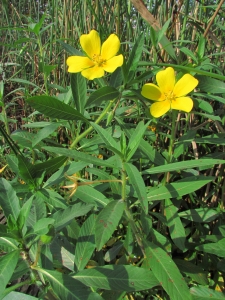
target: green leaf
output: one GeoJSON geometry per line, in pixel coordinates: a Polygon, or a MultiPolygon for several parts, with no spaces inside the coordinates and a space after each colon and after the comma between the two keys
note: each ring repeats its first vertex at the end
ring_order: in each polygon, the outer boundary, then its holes
{"type": "Polygon", "coordinates": [[[99,159],[91,155],[74,150],[64,148],[52,147],[47,146],[42,148],[50,152],[56,153],[56,154],[65,156],[88,163],[90,163],[97,166],[101,166],[112,168],[116,168],[116,166],[105,161],[101,159],[99,159]]]}
{"type": "Polygon", "coordinates": [[[45,172],[45,175],[51,174],[52,173],[59,169],[66,161],[68,158],[64,156],[60,156],[53,158],[46,161],[42,163],[40,163],[33,165],[36,172],[36,176],[45,172]]]}
{"type": "MultiPolygon", "coordinates": [[[[146,156],[154,163],[157,165],[163,165],[167,162],[166,161],[162,156],[162,155],[155,150],[149,143],[143,139],[142,139],[140,143],[139,148],[143,153],[146,156]]],[[[118,118],[116,118],[117,122],[119,123],[121,128],[125,133],[128,138],[129,140],[134,130],[128,130],[128,129],[124,123],[118,118]]]]}
{"type": "Polygon", "coordinates": [[[212,105],[208,102],[204,100],[200,99],[194,99],[194,104],[195,108],[196,108],[200,109],[209,114],[213,114],[214,112],[212,105]]]}
{"type": "Polygon", "coordinates": [[[34,179],[35,179],[37,174],[36,171],[35,166],[30,163],[26,158],[21,155],[18,155],[17,157],[18,159],[19,175],[26,183],[30,184],[34,187],[35,186],[35,182],[34,179]]]}
{"type": "Polygon", "coordinates": [[[39,235],[43,235],[48,233],[49,231],[49,226],[50,224],[54,224],[55,220],[51,218],[43,218],[39,220],[34,224],[33,228],[33,232],[39,235]]]}
{"type": "Polygon", "coordinates": [[[168,254],[158,246],[151,242],[146,241],[145,244],[146,258],[147,262],[153,273],[160,283],[171,299],[176,300],[191,300],[191,297],[189,289],[185,281],[176,265],[168,254]]]}
{"type": "Polygon", "coordinates": [[[198,88],[199,88],[203,91],[211,93],[219,93],[224,94],[225,92],[225,83],[219,80],[205,76],[199,75],[195,76],[199,81],[198,88]]]}
{"type": "Polygon", "coordinates": [[[109,85],[112,87],[116,88],[120,86],[122,84],[123,76],[122,71],[122,67],[121,69],[120,67],[116,69],[112,74],[110,78],[109,85]]]}
{"type": "Polygon", "coordinates": [[[92,254],[95,249],[95,228],[96,216],[93,214],[88,217],[88,218],[83,224],[80,230],[78,239],[76,244],[75,253],[75,258],[74,262],[76,266],[78,271],[83,270],[87,264],[92,255],[92,254]]]}
{"type": "Polygon", "coordinates": [[[124,242],[124,246],[128,254],[131,255],[133,254],[134,242],[134,238],[132,232],[130,223],[128,223],[127,230],[124,242]]]}
{"type": "Polygon", "coordinates": [[[79,73],[71,73],[71,86],[73,98],[76,110],[82,114],[84,113],[84,109],[86,102],[87,94],[87,90],[86,79],[79,73]]]}
{"type": "Polygon", "coordinates": [[[68,105],[62,102],[56,98],[49,96],[42,95],[40,96],[35,96],[31,97],[26,100],[29,105],[30,105],[41,113],[49,117],[58,119],[69,120],[81,120],[85,122],[89,121],[81,114],[79,112],[68,105]]]}
{"type": "Polygon", "coordinates": [[[180,180],[170,184],[166,184],[166,186],[162,186],[158,188],[150,188],[150,192],[147,194],[148,200],[149,201],[161,200],[169,198],[174,198],[189,194],[199,189],[206,184],[214,180],[214,177],[206,176],[201,175],[199,176],[191,176],[180,180]]]}
{"type": "MultiPolygon", "coordinates": [[[[38,300],[36,299],[41,300],[41,298],[33,297],[34,296],[27,295],[23,293],[16,292],[12,291],[14,292],[11,292],[1,300],[38,300]]],[[[6,290],[7,292],[7,289],[6,290]]]]}
{"type": "Polygon", "coordinates": [[[56,40],[69,54],[79,56],[84,56],[82,52],[79,51],[70,45],[66,43],[59,39],[57,40],[56,40]]]}
{"type": "Polygon", "coordinates": [[[96,204],[101,207],[105,207],[109,202],[109,200],[105,197],[106,196],[94,188],[86,185],[87,186],[83,185],[85,186],[80,186],[77,190],[75,196],[82,201],[86,203],[93,203],[95,206],[96,204]]]}
{"type": "Polygon", "coordinates": [[[185,54],[186,54],[187,58],[189,57],[196,63],[198,63],[198,61],[196,57],[195,56],[192,51],[185,47],[181,47],[180,50],[182,52],[185,54]]]}
{"type": "Polygon", "coordinates": [[[209,253],[219,256],[217,257],[221,257],[225,258],[225,238],[224,238],[215,243],[210,243],[201,245],[196,247],[195,249],[201,251],[208,253],[209,253]]]}
{"type": "Polygon", "coordinates": [[[36,87],[37,89],[41,89],[41,88],[32,82],[29,81],[24,79],[18,78],[12,78],[14,79],[10,79],[10,81],[19,83],[20,84],[30,85],[36,87]]]}
{"type": "Polygon", "coordinates": [[[158,34],[158,39],[157,43],[159,43],[163,36],[166,35],[166,32],[170,24],[171,20],[171,18],[169,18],[164,24],[162,28],[157,32],[158,34]]]}
{"type": "Polygon", "coordinates": [[[96,242],[97,250],[99,251],[102,247],[109,239],[115,230],[122,216],[124,209],[124,202],[115,200],[109,203],[105,208],[103,208],[97,217],[96,222],[96,230],[95,234],[96,238],[96,242]]]}
{"type": "Polygon", "coordinates": [[[64,180],[65,180],[65,173],[69,175],[72,174],[76,173],[87,166],[85,162],[73,162],[75,161],[71,162],[71,163],[61,167],[61,168],[57,171],[49,178],[48,179],[43,186],[45,188],[46,188],[53,185],[58,184],[64,180]]]}
{"type": "Polygon", "coordinates": [[[147,127],[148,127],[149,123],[148,121],[144,126],[144,124],[142,120],[141,122],[139,122],[136,128],[132,134],[129,140],[128,147],[127,145],[126,160],[127,162],[131,159],[134,154],[139,146],[140,143],[145,132],[147,127]]]}
{"type": "Polygon", "coordinates": [[[81,203],[77,203],[63,210],[60,210],[55,213],[51,216],[54,220],[55,218],[55,224],[54,224],[56,231],[59,231],[70,223],[74,218],[82,216],[88,213],[93,207],[93,205],[85,205],[81,203]]]}
{"type": "Polygon", "coordinates": [[[179,171],[183,169],[188,169],[198,167],[208,166],[218,164],[224,164],[225,162],[225,160],[213,159],[200,159],[196,160],[192,160],[179,162],[174,163],[170,163],[166,165],[154,167],[155,168],[148,169],[142,172],[144,174],[153,174],[164,173],[174,171],[179,171]]]}
{"type": "Polygon", "coordinates": [[[0,283],[1,281],[0,288],[0,295],[2,295],[4,290],[10,279],[15,269],[19,258],[19,253],[21,253],[17,250],[15,251],[13,251],[5,255],[0,258],[0,283]]]}
{"type": "Polygon", "coordinates": [[[181,217],[187,219],[191,221],[203,223],[204,222],[210,222],[214,220],[220,216],[220,213],[214,209],[208,208],[198,208],[196,209],[192,209],[180,212],[179,215],[181,217]]]}
{"type": "Polygon", "coordinates": [[[37,35],[39,35],[40,31],[41,28],[45,20],[46,16],[46,14],[43,14],[41,18],[38,23],[32,23],[28,24],[28,28],[37,35]]]}
{"type": "Polygon", "coordinates": [[[5,217],[8,218],[10,214],[11,215],[13,216],[16,221],[20,211],[20,203],[15,191],[14,190],[10,183],[6,179],[2,178],[0,178],[0,200],[1,206],[4,212],[5,217]]]}
{"type": "Polygon", "coordinates": [[[57,296],[59,299],[68,300],[88,300],[91,293],[91,291],[83,284],[79,281],[74,278],[72,278],[69,276],[56,271],[45,270],[43,269],[37,268],[38,272],[40,272],[46,277],[50,284],[54,292],[57,296]]]}
{"type": "Polygon", "coordinates": [[[92,122],[91,123],[92,127],[95,129],[104,142],[107,147],[120,157],[123,158],[123,154],[120,152],[121,150],[119,146],[119,145],[109,133],[109,132],[104,129],[98,125],[92,122]]]}
{"type": "Polygon", "coordinates": [[[77,273],[77,274],[72,277],[76,279],[89,286],[102,289],[118,291],[126,291],[128,292],[145,290],[150,289],[155,286],[159,284],[158,280],[155,277],[152,272],[146,269],[133,266],[129,265],[108,265],[103,267],[97,267],[90,269],[86,269],[77,273]]]}
{"type": "Polygon", "coordinates": [[[205,44],[206,40],[204,36],[202,35],[200,35],[199,40],[198,46],[197,49],[197,53],[200,59],[202,59],[204,57],[205,49],[205,44]]]}
{"type": "Polygon", "coordinates": [[[127,65],[127,69],[129,73],[128,74],[128,82],[132,80],[137,69],[138,64],[140,60],[143,49],[144,41],[144,34],[142,33],[137,39],[133,47],[128,60],[127,65]]]}
{"type": "Polygon", "coordinates": [[[48,189],[42,188],[37,191],[35,195],[43,200],[48,205],[50,205],[55,208],[67,208],[67,206],[65,202],[65,199],[59,194],[56,191],[48,189]]]}
{"type": "Polygon", "coordinates": [[[160,42],[162,46],[165,50],[170,56],[170,57],[176,61],[177,59],[176,54],[173,47],[171,42],[169,40],[164,34],[162,38],[161,38],[160,42]]]}
{"type": "Polygon", "coordinates": [[[11,238],[7,237],[1,237],[0,235],[0,249],[6,252],[10,252],[14,250],[18,250],[17,244],[18,246],[18,241],[15,240],[11,238]]]}
{"type": "Polygon", "coordinates": [[[104,101],[111,101],[115,99],[119,96],[119,92],[116,88],[109,86],[104,86],[93,92],[90,96],[87,101],[86,106],[87,107],[94,104],[94,105],[98,106],[99,105],[104,101]]]}
{"type": "Polygon", "coordinates": [[[32,204],[33,197],[32,197],[26,201],[23,205],[20,211],[17,222],[18,223],[18,227],[21,229],[22,229],[27,219],[30,212],[30,211],[32,204]],[[23,221],[20,221],[21,220],[23,221]]]}
{"type": "Polygon", "coordinates": [[[58,66],[56,65],[45,65],[44,64],[43,71],[45,74],[47,78],[53,70],[58,66]]]}
{"type": "Polygon", "coordinates": [[[144,181],[140,174],[139,170],[133,165],[129,163],[125,163],[124,166],[129,178],[129,180],[136,193],[144,211],[147,213],[148,209],[148,202],[146,190],[144,181]]]}
{"type": "Polygon", "coordinates": [[[166,199],[165,202],[165,214],[167,222],[167,226],[168,226],[171,237],[174,243],[180,250],[184,251],[186,247],[185,246],[185,242],[186,238],[185,231],[179,216],[177,212],[178,209],[174,206],[170,199],[166,199]]]}
{"type": "Polygon", "coordinates": [[[202,285],[206,285],[208,284],[207,273],[200,267],[188,261],[180,259],[174,259],[174,261],[182,273],[184,273],[188,276],[193,280],[202,285]]]}
{"type": "Polygon", "coordinates": [[[33,147],[41,141],[47,137],[55,131],[61,124],[59,123],[52,123],[48,125],[43,128],[37,133],[32,141],[32,147],[33,147]]]}
{"type": "Polygon", "coordinates": [[[196,138],[193,140],[197,143],[207,143],[212,144],[225,145],[225,133],[220,133],[216,134],[213,134],[209,136],[207,136],[200,138],[196,138]]]}
{"type": "Polygon", "coordinates": [[[197,287],[192,287],[190,290],[190,291],[192,295],[192,299],[195,300],[216,300],[223,299],[225,298],[223,293],[216,291],[212,289],[210,289],[206,287],[199,286],[197,287]]]}

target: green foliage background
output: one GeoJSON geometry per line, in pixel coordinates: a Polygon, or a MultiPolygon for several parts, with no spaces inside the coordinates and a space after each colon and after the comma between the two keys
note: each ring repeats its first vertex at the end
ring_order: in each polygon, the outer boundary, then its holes
{"type": "Polygon", "coordinates": [[[225,197],[224,168],[225,124],[224,28],[225,6],[224,1],[158,1],[87,0],[11,1],[2,0],[0,10],[1,51],[0,72],[0,204],[2,217],[0,227],[0,299],[81,299],[130,299],[224,299],[225,253],[225,232],[224,213],[225,197]],[[141,88],[146,82],[155,82],[155,74],[167,66],[174,67],[178,79],[188,72],[200,81],[191,97],[195,104],[191,113],[171,112],[156,120],[148,112],[151,103],[140,94],[141,88]],[[92,29],[97,29],[103,42],[112,33],[116,33],[121,41],[120,53],[124,54],[124,65],[103,78],[88,81],[79,74],[67,73],[66,58],[71,55],[80,55],[82,51],[79,41],[80,34],[87,33],[92,29]]]}

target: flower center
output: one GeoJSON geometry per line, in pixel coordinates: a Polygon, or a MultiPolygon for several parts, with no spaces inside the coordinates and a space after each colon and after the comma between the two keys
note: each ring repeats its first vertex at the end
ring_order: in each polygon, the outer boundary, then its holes
{"type": "Polygon", "coordinates": [[[165,93],[166,100],[169,100],[172,104],[172,101],[175,101],[176,99],[176,97],[173,93],[173,91],[169,91],[168,93],[165,93]]]}
{"type": "Polygon", "coordinates": [[[92,61],[97,65],[99,66],[97,67],[103,67],[105,65],[106,61],[106,60],[101,57],[101,55],[94,54],[92,58],[92,61]]]}

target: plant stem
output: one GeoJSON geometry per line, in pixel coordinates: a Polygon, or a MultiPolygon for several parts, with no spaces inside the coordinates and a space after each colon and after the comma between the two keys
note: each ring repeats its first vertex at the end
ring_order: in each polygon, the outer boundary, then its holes
{"type": "Polygon", "coordinates": [[[122,181],[122,193],[121,191],[122,200],[124,201],[125,205],[125,212],[132,231],[141,250],[144,257],[146,257],[145,252],[144,246],[142,241],[142,237],[137,226],[136,225],[131,212],[128,205],[126,195],[126,172],[124,167],[123,165],[121,177],[122,181]]]}
{"type": "Polygon", "coordinates": [[[175,133],[176,123],[177,112],[174,110],[172,110],[172,116],[171,120],[172,118],[171,124],[172,122],[171,127],[171,132],[170,143],[168,151],[168,155],[167,162],[170,163],[172,159],[173,149],[175,137],[175,133]]]}
{"type": "Polygon", "coordinates": [[[28,284],[29,285],[33,283],[32,280],[28,279],[28,280],[18,283],[8,288],[4,291],[2,296],[3,296],[4,299],[4,296],[8,295],[10,292],[15,290],[23,286],[28,284]]]}
{"type": "MultiPolygon", "coordinates": [[[[75,148],[78,142],[93,130],[93,128],[91,125],[90,127],[78,136],[76,138],[72,143],[70,147],[70,149],[71,149],[75,148]]],[[[109,102],[109,103],[98,118],[96,120],[94,123],[96,124],[100,123],[100,122],[105,116],[108,112],[113,104],[115,100],[115,99],[109,102]]]]}

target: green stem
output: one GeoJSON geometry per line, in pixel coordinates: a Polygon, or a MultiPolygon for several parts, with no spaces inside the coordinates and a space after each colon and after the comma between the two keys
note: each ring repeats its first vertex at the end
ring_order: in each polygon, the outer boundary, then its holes
{"type": "Polygon", "coordinates": [[[142,237],[137,226],[136,225],[131,212],[128,205],[126,197],[126,180],[127,180],[126,176],[126,172],[124,166],[123,166],[121,175],[122,183],[122,193],[121,191],[122,200],[124,201],[125,205],[125,212],[132,231],[141,250],[144,257],[146,257],[145,252],[144,246],[142,241],[142,237]]]}
{"type": "Polygon", "coordinates": [[[29,285],[33,283],[32,280],[28,279],[28,280],[18,283],[8,288],[4,291],[2,296],[3,296],[4,299],[4,296],[8,295],[10,292],[14,291],[19,288],[25,285],[29,285]]]}
{"type": "MultiPolygon", "coordinates": [[[[169,163],[172,161],[174,146],[175,137],[177,112],[174,110],[172,110],[171,115],[171,127],[170,142],[168,150],[168,154],[167,161],[169,163]]],[[[169,182],[170,176],[170,172],[166,172],[162,181],[162,185],[164,185],[164,186],[169,182]]],[[[165,200],[162,200],[160,206],[160,210],[163,216],[165,215],[165,200]]]]}
{"type": "MultiPolygon", "coordinates": [[[[79,141],[83,138],[93,130],[93,128],[91,125],[90,127],[78,136],[76,138],[72,143],[70,147],[70,149],[71,149],[75,148],[79,141]]],[[[105,116],[108,112],[113,104],[115,100],[115,99],[111,101],[110,101],[106,108],[103,111],[99,117],[98,117],[94,123],[96,124],[100,123],[100,122],[105,116]]]]}
{"type": "Polygon", "coordinates": [[[171,133],[170,142],[168,151],[168,155],[167,162],[170,163],[172,159],[173,150],[174,146],[175,134],[176,123],[177,113],[175,110],[172,110],[172,116],[171,133]]]}

